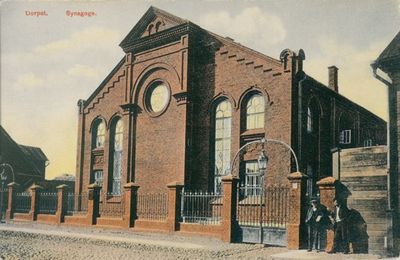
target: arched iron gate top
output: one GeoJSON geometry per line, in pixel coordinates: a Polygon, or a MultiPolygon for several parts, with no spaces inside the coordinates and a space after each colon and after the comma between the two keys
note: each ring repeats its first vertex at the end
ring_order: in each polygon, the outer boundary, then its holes
{"type": "Polygon", "coordinates": [[[1,164],[0,165],[1,169],[2,167],[2,172],[1,170],[0,175],[6,174],[6,167],[7,167],[11,170],[12,178],[13,178],[12,182],[15,182],[15,175],[13,167],[8,163],[3,163],[1,164]]]}
{"type": "Polygon", "coordinates": [[[294,158],[296,166],[296,170],[298,173],[299,169],[299,166],[297,157],[294,151],[291,147],[291,146],[284,142],[279,140],[273,139],[262,138],[262,139],[257,140],[249,142],[242,146],[236,153],[232,162],[230,169],[230,175],[232,175],[233,167],[236,160],[241,151],[248,146],[252,144],[259,143],[260,143],[264,144],[268,142],[277,143],[282,145],[289,149],[294,158]]]}

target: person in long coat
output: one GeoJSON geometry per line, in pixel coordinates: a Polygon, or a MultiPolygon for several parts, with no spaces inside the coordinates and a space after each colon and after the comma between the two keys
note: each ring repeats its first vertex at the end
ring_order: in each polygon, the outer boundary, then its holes
{"type": "Polygon", "coordinates": [[[316,199],[312,199],[311,202],[310,208],[308,210],[306,217],[305,223],[307,224],[308,230],[308,251],[312,251],[313,247],[318,251],[320,250],[320,237],[322,225],[323,215],[323,211],[321,207],[316,199]]]}
{"type": "Polygon", "coordinates": [[[341,201],[335,198],[334,202],[335,208],[331,214],[331,218],[334,223],[334,241],[332,250],[327,253],[344,252],[342,253],[349,254],[349,243],[348,226],[348,222],[349,210],[345,204],[341,201]]]}

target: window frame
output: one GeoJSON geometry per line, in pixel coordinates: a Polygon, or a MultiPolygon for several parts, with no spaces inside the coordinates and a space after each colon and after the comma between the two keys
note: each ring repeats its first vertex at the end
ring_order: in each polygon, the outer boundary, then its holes
{"type": "Polygon", "coordinates": [[[254,92],[250,94],[249,94],[246,100],[244,108],[245,117],[244,118],[245,122],[244,123],[244,129],[246,130],[261,129],[265,128],[265,110],[266,112],[265,105],[265,99],[263,95],[259,92],[254,92]],[[258,104],[254,105],[255,99],[258,98],[262,101],[261,104],[258,104]],[[259,107],[263,108],[260,110],[256,109],[259,107]],[[249,111],[252,107],[254,111],[249,111]]]}
{"type": "Polygon", "coordinates": [[[109,182],[108,187],[108,191],[110,194],[118,196],[122,194],[121,187],[122,181],[121,183],[122,177],[122,164],[124,129],[124,123],[121,117],[117,117],[119,118],[113,120],[111,127],[110,140],[112,140],[112,144],[109,148],[110,152],[109,161],[110,161],[109,170],[109,174],[108,178],[109,182]]]}
{"type": "Polygon", "coordinates": [[[219,193],[221,190],[221,177],[228,174],[230,170],[231,158],[232,127],[232,114],[233,110],[231,102],[227,99],[219,99],[215,104],[213,111],[213,137],[212,141],[213,151],[213,166],[214,188],[214,192],[219,193]],[[226,107],[224,110],[221,106],[226,103],[226,107]],[[222,167],[217,167],[220,163],[222,167]],[[218,149],[219,146],[222,149],[218,149]]]}
{"type": "Polygon", "coordinates": [[[344,129],[340,131],[339,138],[339,144],[348,145],[352,143],[352,129],[344,129]]]}

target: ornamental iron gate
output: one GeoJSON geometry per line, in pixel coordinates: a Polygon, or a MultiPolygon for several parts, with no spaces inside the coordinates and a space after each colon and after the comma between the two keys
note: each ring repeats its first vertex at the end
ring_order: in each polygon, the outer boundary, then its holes
{"type": "Polygon", "coordinates": [[[241,186],[238,187],[237,198],[237,213],[236,215],[238,226],[236,233],[236,237],[240,242],[253,243],[258,243],[281,246],[287,246],[287,241],[286,226],[289,219],[289,186],[285,185],[270,185],[262,189],[262,186],[255,187],[241,186]]]}

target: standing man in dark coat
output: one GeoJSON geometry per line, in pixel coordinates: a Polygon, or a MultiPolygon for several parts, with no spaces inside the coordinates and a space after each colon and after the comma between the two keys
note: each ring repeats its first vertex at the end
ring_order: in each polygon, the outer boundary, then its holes
{"type": "Polygon", "coordinates": [[[315,248],[318,252],[320,249],[320,242],[321,224],[323,217],[323,212],[316,199],[312,199],[311,201],[311,205],[307,213],[306,219],[305,221],[308,227],[308,251],[312,251],[313,246],[315,246],[315,248]]]}
{"type": "Polygon", "coordinates": [[[334,241],[332,250],[327,253],[343,252],[348,255],[349,251],[348,226],[348,222],[349,210],[343,202],[335,198],[334,202],[335,208],[331,215],[331,219],[334,223],[334,241]]]}

